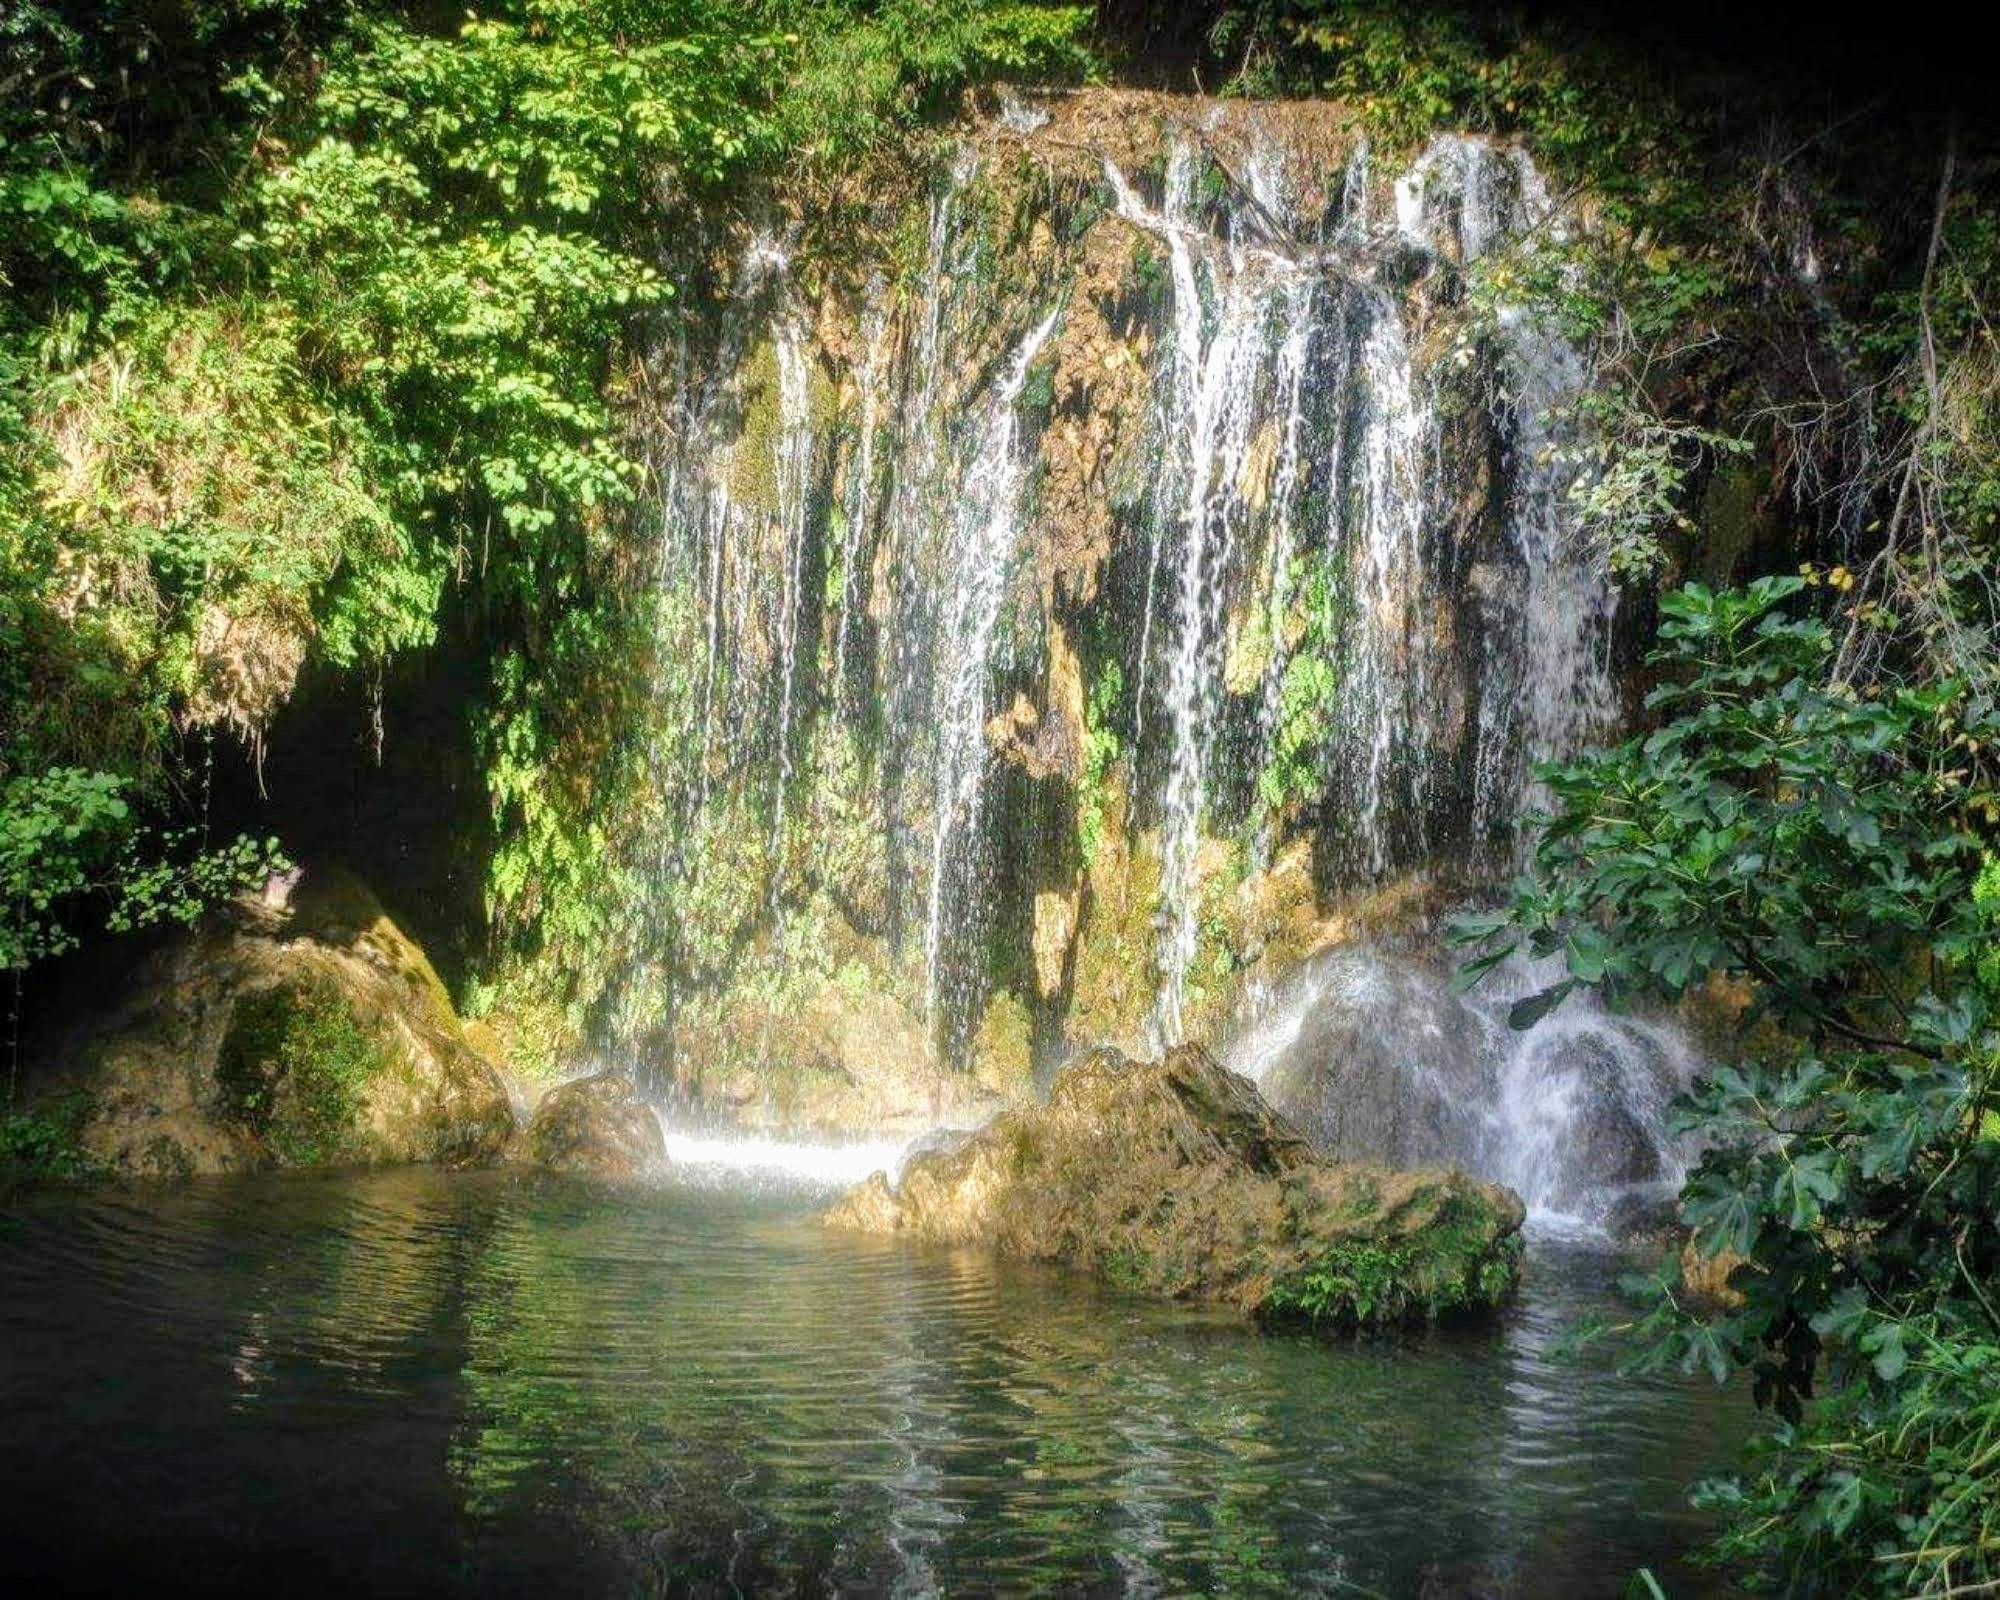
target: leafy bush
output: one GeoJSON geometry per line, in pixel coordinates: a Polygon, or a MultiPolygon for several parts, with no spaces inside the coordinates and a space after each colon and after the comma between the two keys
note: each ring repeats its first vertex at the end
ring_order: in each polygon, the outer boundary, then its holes
{"type": "Polygon", "coordinates": [[[19,970],[76,946],[75,902],[94,894],[107,904],[106,926],[117,932],[172,920],[188,926],[213,902],[260,879],[283,861],[273,842],[241,838],[217,850],[194,848],[192,830],[161,830],[140,825],[124,797],[126,781],[111,774],[57,767],[39,774],[9,779],[0,789],[0,970],[19,970]]]}
{"type": "Polygon", "coordinates": [[[10,1112],[0,1115],[0,1194],[14,1187],[52,1181],[66,1181],[92,1177],[99,1165],[79,1146],[78,1135],[92,1108],[88,1096],[70,1095],[30,1112],[10,1112]]]}
{"type": "Polygon", "coordinates": [[[1723,594],[1692,586],[1662,598],[1665,681],[1648,702],[1666,718],[1652,734],[1546,772],[1557,810],[1507,908],[1460,924],[1470,981],[1518,947],[1563,962],[1563,976],[1515,1010],[1525,1026],[1581,985],[1621,998],[1676,998],[1719,974],[1749,987],[1752,1018],[1775,1018],[1801,1046],[1796,1060],[1749,1058],[1718,1067],[1682,1104],[1678,1127],[1705,1150],[1680,1199],[1701,1252],[1734,1259],[1731,1305],[1699,1310],[1671,1261],[1645,1283],[1634,1365],[1750,1373],[1756,1400],[1780,1417],[1748,1472],[1704,1486],[1702,1499],[1730,1514],[1721,1552],[1747,1563],[1758,1586],[1793,1594],[1967,1594],[2000,1584],[2000,1100],[2000,867],[1981,828],[1993,815],[1994,708],[1960,683],[1854,689],[1832,675],[1834,641],[1823,621],[1790,613],[1803,580],[1779,577],[1723,594]]]}

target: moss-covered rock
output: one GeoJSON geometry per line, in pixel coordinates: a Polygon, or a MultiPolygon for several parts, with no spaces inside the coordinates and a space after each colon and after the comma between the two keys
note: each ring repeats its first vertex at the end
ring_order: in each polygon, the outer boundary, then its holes
{"type": "Polygon", "coordinates": [[[280,1161],[297,1167],[339,1161],[357,1145],[356,1130],[370,1084],[395,1067],[386,1045],[362,1023],[336,985],[323,979],[284,984],[243,997],[236,1003],[217,1058],[215,1077],[225,1115],[260,1134],[280,1161]]]}
{"type": "Polygon", "coordinates": [[[1523,1207],[1513,1193],[1448,1170],[1403,1171],[1322,1161],[1299,1131],[1269,1107],[1250,1084],[1194,1045],[1142,1064],[1111,1050],[1096,1050],[1063,1071],[1045,1106],[1008,1112],[968,1140],[912,1159],[895,1188],[880,1173],[848,1194],[827,1215],[831,1225],[954,1245],[986,1245],[1006,1255],[1074,1264],[1138,1292],[1227,1303],[1253,1315],[1346,1327],[1381,1326],[1480,1310],[1502,1300],[1518,1277],[1523,1207]]]}
{"type": "Polygon", "coordinates": [[[545,1093],[522,1137],[522,1154],[532,1164],[546,1170],[603,1178],[628,1179],[653,1175],[665,1169],[666,1163],[661,1127],[655,1114],[630,1081],[609,1072],[568,1081],[545,1093]]]}
{"type": "Polygon", "coordinates": [[[361,884],[335,871],[315,871],[289,902],[247,903],[162,947],[111,1011],[68,1041],[39,1084],[38,1098],[88,1105],[75,1139],[79,1155],[96,1169],[120,1177],[173,1177],[261,1168],[433,1161],[471,1165],[499,1158],[515,1128],[503,1072],[469,1038],[431,964],[361,884]]]}

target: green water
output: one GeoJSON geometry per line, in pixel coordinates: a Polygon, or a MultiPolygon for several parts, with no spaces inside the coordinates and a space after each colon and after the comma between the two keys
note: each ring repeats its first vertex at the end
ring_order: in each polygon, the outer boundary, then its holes
{"type": "Polygon", "coordinates": [[[1683,1485],[1730,1454],[1743,1406],[1700,1385],[1618,1379],[1605,1359],[1557,1360],[1550,1348],[1581,1311],[1604,1302],[1618,1262],[1579,1248],[1538,1243],[1522,1300],[1498,1325],[1384,1345],[1262,1334],[1231,1319],[1132,1301],[1055,1272],[826,1234],[811,1219],[816,1196],[690,1185],[617,1193],[519,1175],[405,1172],[199,1182],[175,1190],[40,1196],[0,1216],[0,1523],[17,1593],[166,1591],[589,1594],[1093,1592],[1559,1596],[1615,1594],[1646,1563],[1680,1596],[1714,1589],[1678,1559],[1702,1537],[1683,1485]]]}

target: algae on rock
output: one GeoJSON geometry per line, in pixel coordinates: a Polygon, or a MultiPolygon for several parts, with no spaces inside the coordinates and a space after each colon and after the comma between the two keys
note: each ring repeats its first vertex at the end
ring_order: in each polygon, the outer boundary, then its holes
{"type": "Polygon", "coordinates": [[[480,1163],[496,1159],[515,1131],[503,1072],[468,1036],[431,964],[361,885],[331,870],[312,872],[290,904],[247,901],[205,928],[173,939],[156,954],[119,1007],[72,1039],[54,1064],[43,1098],[78,1097],[90,1107],[75,1136],[81,1154],[105,1173],[127,1177],[173,1177],[265,1167],[414,1162],[480,1163]]]}
{"type": "Polygon", "coordinates": [[[1511,1192],[1449,1170],[1401,1171],[1321,1160],[1301,1133],[1266,1104],[1249,1081],[1224,1068],[1198,1046],[1184,1046],[1143,1064],[1107,1048],[1091,1052],[1060,1074],[1045,1106],[1010,1110],[969,1139],[913,1158],[896,1187],[881,1173],[849,1192],[826,1216],[830,1225],[933,1243],[989,1246],[1004,1255],[1078,1265],[1135,1292],[1229,1304],[1251,1315],[1344,1327],[1375,1327],[1477,1311],[1503,1300],[1518,1276],[1524,1208],[1511,1192]]]}

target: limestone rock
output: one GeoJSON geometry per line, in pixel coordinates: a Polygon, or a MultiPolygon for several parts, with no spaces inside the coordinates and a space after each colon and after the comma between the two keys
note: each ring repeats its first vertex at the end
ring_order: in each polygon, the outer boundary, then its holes
{"type": "Polygon", "coordinates": [[[1145,1064],[1102,1048],[1061,1073],[1045,1106],[1008,1111],[964,1142],[910,1159],[896,1188],[881,1173],[848,1194],[826,1215],[830,1225],[948,1245],[985,1245],[1007,1256],[1072,1263],[1124,1287],[1165,1296],[1227,1303],[1247,1313],[1347,1326],[1382,1325],[1487,1308],[1505,1296],[1517,1277],[1523,1207],[1513,1193],[1448,1170],[1401,1171],[1321,1160],[1301,1133],[1266,1104],[1249,1081],[1225,1069],[1198,1046],[1184,1046],[1145,1064]]]}
{"type": "Polygon", "coordinates": [[[1046,889],[1035,894],[1031,942],[1037,991],[1042,1000],[1052,1000],[1064,992],[1078,926],[1081,886],[1080,882],[1066,890],[1046,889]]]}
{"type": "Polygon", "coordinates": [[[619,1179],[643,1177],[664,1170],[666,1163],[659,1119],[630,1081],[610,1073],[600,1073],[561,1084],[544,1095],[522,1137],[525,1157],[536,1166],[552,1171],[619,1179]]]}
{"type": "Polygon", "coordinates": [[[112,1175],[170,1177],[270,1167],[436,1161],[473,1164],[496,1159],[514,1132],[514,1121],[502,1072],[470,1041],[429,961],[359,884],[336,873],[315,871],[291,899],[266,895],[169,942],[149,962],[115,1008],[67,1042],[43,1092],[88,1104],[77,1135],[82,1152],[112,1175]]]}

